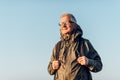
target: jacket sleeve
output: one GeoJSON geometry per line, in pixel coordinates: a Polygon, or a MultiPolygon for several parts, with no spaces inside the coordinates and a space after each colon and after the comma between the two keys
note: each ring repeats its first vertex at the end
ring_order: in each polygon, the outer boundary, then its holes
{"type": "Polygon", "coordinates": [[[98,72],[101,71],[103,65],[100,57],[96,50],[94,49],[92,45],[89,41],[88,39],[85,44],[88,51],[87,53],[88,63],[87,67],[88,67],[90,71],[94,72],[98,72]]]}
{"type": "Polygon", "coordinates": [[[53,49],[52,54],[50,61],[48,65],[48,71],[50,75],[56,74],[54,73],[58,70],[54,70],[52,67],[52,63],[55,59],[56,61],[56,45],[53,49]]]}

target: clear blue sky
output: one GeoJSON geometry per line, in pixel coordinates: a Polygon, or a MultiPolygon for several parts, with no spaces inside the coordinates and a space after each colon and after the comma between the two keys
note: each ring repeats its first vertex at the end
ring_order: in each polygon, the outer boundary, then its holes
{"type": "Polygon", "coordinates": [[[56,0],[52,1],[48,0],[0,0],[0,80],[51,80],[54,78],[48,74],[47,69],[48,63],[55,43],[60,39],[58,22],[59,24],[59,16],[64,12],[68,12],[73,14],[76,18],[78,23],[81,27],[83,29],[84,33],[83,37],[84,37],[90,40],[96,50],[97,50],[101,57],[103,62],[103,69],[101,72],[97,73],[92,73],[93,77],[94,80],[120,80],[119,72],[120,70],[120,65],[119,61],[120,61],[119,55],[120,49],[120,1],[118,0],[63,0],[56,0]]]}

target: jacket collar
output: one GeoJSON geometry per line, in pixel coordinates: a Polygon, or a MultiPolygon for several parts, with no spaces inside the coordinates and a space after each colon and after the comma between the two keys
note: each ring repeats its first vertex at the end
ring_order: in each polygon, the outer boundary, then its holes
{"type": "Polygon", "coordinates": [[[83,32],[79,25],[77,25],[77,26],[72,32],[70,35],[62,35],[61,33],[61,40],[64,41],[72,41],[72,42],[77,40],[82,37],[83,33],[83,32]]]}

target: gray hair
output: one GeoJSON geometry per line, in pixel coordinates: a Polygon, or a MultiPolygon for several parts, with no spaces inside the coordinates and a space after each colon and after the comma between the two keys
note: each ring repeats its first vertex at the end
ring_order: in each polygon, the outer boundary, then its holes
{"type": "Polygon", "coordinates": [[[61,18],[65,16],[69,16],[70,17],[72,22],[77,23],[76,18],[72,15],[74,14],[68,13],[64,13],[59,17],[61,18]]]}

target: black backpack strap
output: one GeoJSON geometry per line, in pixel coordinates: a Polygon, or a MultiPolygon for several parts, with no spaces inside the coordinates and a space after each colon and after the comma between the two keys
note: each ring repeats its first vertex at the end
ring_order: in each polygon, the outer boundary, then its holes
{"type": "Polygon", "coordinates": [[[81,56],[85,56],[87,55],[83,52],[89,52],[89,47],[87,41],[88,43],[88,40],[83,38],[81,38],[79,47],[80,47],[79,55],[81,56]]]}
{"type": "Polygon", "coordinates": [[[84,39],[82,37],[79,41],[79,51],[78,58],[80,56],[84,56],[83,48],[84,46],[84,39]]]}
{"type": "Polygon", "coordinates": [[[59,41],[56,45],[56,60],[60,59],[59,58],[60,51],[61,45],[61,41],[59,41]]]}

